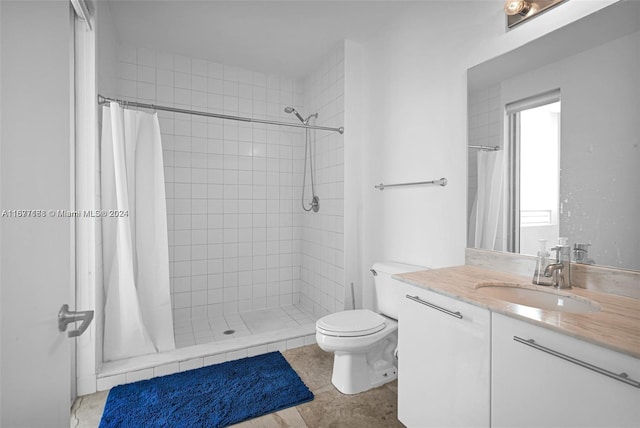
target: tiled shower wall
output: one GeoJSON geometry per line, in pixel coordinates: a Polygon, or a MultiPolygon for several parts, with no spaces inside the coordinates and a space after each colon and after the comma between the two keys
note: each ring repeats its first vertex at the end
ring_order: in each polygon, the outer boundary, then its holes
{"type": "MultiPolygon", "coordinates": [[[[164,154],[169,233],[172,306],[175,320],[270,308],[299,302],[301,233],[298,173],[299,155],[303,132],[297,129],[170,113],[159,112],[164,154]]],[[[121,46],[119,50],[118,73],[118,97],[184,108],[273,120],[292,121],[292,117],[283,112],[284,107],[290,105],[303,112],[302,84],[290,79],[241,69],[198,59],[121,46]]]]}
{"type": "MultiPolygon", "coordinates": [[[[345,309],[344,250],[344,136],[335,132],[317,132],[314,149],[315,171],[315,188],[320,200],[320,209],[318,213],[304,212],[302,218],[301,303],[318,316],[345,309]]],[[[336,127],[344,125],[344,44],[340,44],[328,53],[320,65],[304,82],[304,115],[318,112],[317,125],[336,127]]],[[[302,175],[304,162],[304,150],[301,150],[301,161],[295,164],[296,175],[302,175]]],[[[310,199],[308,189],[304,199],[307,203],[310,199]]],[[[296,195],[296,203],[300,204],[300,195],[296,195]]],[[[348,286],[345,295],[350,296],[348,286]]]]}

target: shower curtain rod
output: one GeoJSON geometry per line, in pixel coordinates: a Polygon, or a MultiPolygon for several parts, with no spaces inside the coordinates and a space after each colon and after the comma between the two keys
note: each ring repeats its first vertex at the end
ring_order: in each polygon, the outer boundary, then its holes
{"type": "Polygon", "coordinates": [[[142,108],[187,114],[224,119],[240,121],[293,127],[329,131],[337,132],[343,135],[344,131],[344,127],[335,128],[329,127],[274,121],[229,115],[192,110],[144,103],[106,97],[98,94],[98,104],[101,105],[111,102],[117,102],[124,106],[137,107],[142,108]]]}
{"type": "Polygon", "coordinates": [[[498,146],[477,145],[468,145],[468,148],[472,149],[476,149],[486,151],[496,151],[500,150],[500,147],[498,146]]]}

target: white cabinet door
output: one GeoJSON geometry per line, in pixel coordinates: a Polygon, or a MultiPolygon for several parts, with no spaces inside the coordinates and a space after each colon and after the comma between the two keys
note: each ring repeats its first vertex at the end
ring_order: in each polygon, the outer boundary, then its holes
{"type": "Polygon", "coordinates": [[[399,315],[399,392],[398,409],[400,421],[408,427],[489,427],[490,393],[490,313],[486,310],[431,292],[415,287],[410,294],[402,299],[399,315]]]}
{"type": "Polygon", "coordinates": [[[626,373],[630,379],[640,380],[640,360],[583,341],[495,313],[492,316],[492,427],[640,427],[640,389],[580,365],[583,361],[616,374],[626,373]],[[563,356],[576,359],[572,361],[564,360],[563,356]]]}

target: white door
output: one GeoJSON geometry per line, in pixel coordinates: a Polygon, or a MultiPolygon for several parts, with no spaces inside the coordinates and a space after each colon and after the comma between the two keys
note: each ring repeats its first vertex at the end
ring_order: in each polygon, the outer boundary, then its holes
{"type": "Polygon", "coordinates": [[[0,212],[0,278],[1,332],[0,427],[69,427],[71,355],[72,340],[57,328],[57,315],[62,303],[72,303],[74,274],[73,235],[74,219],[52,216],[56,210],[72,210],[73,196],[71,109],[71,16],[68,0],[42,1],[2,1],[0,5],[1,70],[0,75],[0,212]]]}

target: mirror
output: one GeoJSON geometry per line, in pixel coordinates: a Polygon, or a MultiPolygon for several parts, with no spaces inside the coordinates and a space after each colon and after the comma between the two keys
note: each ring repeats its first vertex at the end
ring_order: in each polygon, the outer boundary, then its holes
{"type": "Polygon", "coordinates": [[[554,247],[556,235],[567,237],[572,247],[578,244],[572,259],[582,262],[640,271],[640,1],[616,3],[510,52],[473,67],[468,73],[468,221],[468,247],[535,255],[539,239],[549,239],[546,248],[554,247]],[[540,133],[527,149],[512,142],[520,138],[521,124],[511,116],[551,103],[560,100],[561,108],[549,107],[557,115],[560,126],[556,155],[541,155],[543,146],[547,146],[553,127],[540,133]],[[532,200],[547,200],[554,191],[549,170],[550,165],[556,165],[558,180],[551,206],[520,206],[520,201],[529,201],[532,188],[536,193],[532,200]],[[521,185],[521,168],[525,164],[526,185],[521,185]]]}

